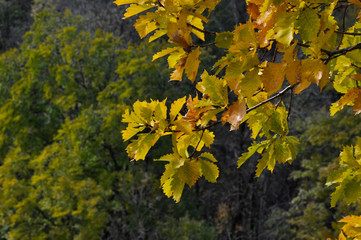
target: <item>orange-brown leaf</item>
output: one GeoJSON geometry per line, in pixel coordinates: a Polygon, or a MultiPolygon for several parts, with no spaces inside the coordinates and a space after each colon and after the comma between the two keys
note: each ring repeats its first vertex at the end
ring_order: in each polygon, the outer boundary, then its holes
{"type": "Polygon", "coordinates": [[[290,84],[290,85],[294,85],[300,82],[300,66],[301,68],[300,62],[301,61],[298,60],[288,63],[285,71],[285,75],[287,80],[290,84]]]}
{"type": "Polygon", "coordinates": [[[187,32],[181,30],[179,30],[172,34],[170,41],[184,48],[185,49],[189,49],[192,44],[190,38],[190,34],[191,33],[187,32]]]}
{"type": "Polygon", "coordinates": [[[356,81],[361,81],[361,74],[360,73],[356,73],[358,74],[352,76],[351,78],[356,81]]]}
{"type": "Polygon", "coordinates": [[[282,63],[268,63],[268,66],[263,72],[261,79],[264,85],[266,92],[270,95],[271,95],[277,92],[282,86],[284,80],[285,72],[284,72],[286,64],[282,63]]]}
{"type": "Polygon", "coordinates": [[[197,95],[193,100],[190,95],[187,101],[187,108],[188,110],[186,114],[183,118],[184,120],[188,121],[193,125],[191,126],[195,127],[197,123],[203,116],[207,111],[215,109],[213,106],[199,107],[194,107],[200,102],[197,95]]]}
{"type": "Polygon", "coordinates": [[[254,20],[258,18],[260,14],[259,7],[259,6],[251,2],[249,3],[248,4],[247,11],[249,15],[252,18],[250,19],[254,19],[254,20]]]}
{"type": "Polygon", "coordinates": [[[222,117],[222,121],[224,125],[227,122],[231,124],[231,131],[234,130],[238,130],[239,126],[246,114],[246,102],[244,101],[240,102],[239,101],[235,102],[229,107],[227,111],[223,113],[222,117]]]}
{"type": "Polygon", "coordinates": [[[354,110],[356,115],[361,113],[361,94],[359,94],[357,98],[355,100],[353,108],[353,112],[354,110]]]}

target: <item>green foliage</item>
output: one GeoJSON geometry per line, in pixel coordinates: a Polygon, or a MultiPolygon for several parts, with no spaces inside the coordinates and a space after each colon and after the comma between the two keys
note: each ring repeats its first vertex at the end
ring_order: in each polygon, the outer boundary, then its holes
{"type": "Polygon", "coordinates": [[[188,215],[186,215],[179,219],[168,218],[164,223],[157,226],[159,236],[160,235],[159,239],[165,240],[169,239],[192,240],[215,239],[216,234],[215,229],[210,227],[203,221],[197,221],[190,219],[188,215]]]}
{"type": "Polygon", "coordinates": [[[119,140],[124,126],[120,122],[128,104],[136,98],[146,98],[151,95],[157,97],[165,92],[164,72],[159,71],[161,63],[150,63],[150,54],[159,46],[135,45],[126,46],[117,38],[109,34],[98,31],[94,34],[83,31],[79,25],[79,19],[69,13],[55,14],[47,10],[38,14],[31,29],[24,37],[24,42],[20,49],[6,52],[0,56],[0,102],[0,152],[1,156],[0,173],[0,228],[1,238],[12,239],[98,239],[103,233],[115,231],[110,226],[117,225],[121,231],[117,236],[133,238],[141,233],[143,227],[155,226],[156,222],[161,222],[164,214],[149,214],[149,204],[157,204],[152,201],[158,190],[159,183],[144,170],[127,170],[129,162],[123,150],[125,146],[119,140]],[[149,76],[155,81],[144,81],[149,76]]]}
{"type": "MultiPolygon", "coordinates": [[[[361,120],[359,116],[355,116],[349,111],[344,110],[331,118],[327,116],[329,114],[323,110],[313,116],[302,122],[298,121],[293,130],[302,132],[299,156],[301,159],[301,165],[291,172],[291,179],[300,183],[295,195],[286,210],[279,208],[275,209],[267,221],[267,227],[276,229],[272,236],[277,239],[286,236],[291,236],[295,239],[317,239],[336,238],[342,225],[338,221],[344,216],[348,214],[360,214],[361,210],[358,202],[348,205],[346,201],[341,201],[331,209],[331,194],[333,189],[325,187],[329,178],[335,176],[334,171],[342,171],[345,165],[337,166],[338,149],[355,142],[357,136],[361,134],[360,129],[361,120]],[[278,225],[279,221],[283,224],[278,225]]],[[[343,199],[348,196],[341,194],[343,199]]]]}

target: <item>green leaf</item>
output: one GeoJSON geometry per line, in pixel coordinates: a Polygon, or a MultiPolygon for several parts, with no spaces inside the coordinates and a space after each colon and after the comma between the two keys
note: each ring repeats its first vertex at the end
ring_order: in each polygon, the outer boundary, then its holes
{"type": "Polygon", "coordinates": [[[316,37],[318,32],[320,28],[320,18],[318,17],[317,10],[316,10],[308,8],[306,9],[300,13],[299,18],[297,21],[297,25],[299,28],[299,32],[303,41],[312,41],[316,37]]]}
{"type": "Polygon", "coordinates": [[[238,168],[242,165],[243,165],[245,161],[249,159],[252,155],[256,153],[256,152],[261,153],[264,149],[270,142],[269,140],[266,140],[259,143],[254,142],[251,144],[253,145],[248,148],[248,152],[242,154],[237,163],[238,163],[238,168]]]}
{"type": "Polygon", "coordinates": [[[280,14],[277,20],[276,19],[275,30],[275,39],[279,42],[286,46],[289,46],[293,38],[294,30],[294,26],[296,19],[296,18],[295,14],[285,12],[285,13],[280,14]]]}
{"type": "Polygon", "coordinates": [[[224,32],[220,33],[217,33],[215,41],[216,46],[222,48],[228,49],[233,42],[233,32],[224,32]]]}
{"type": "Polygon", "coordinates": [[[222,79],[220,79],[214,76],[210,76],[207,71],[204,71],[201,77],[202,81],[198,83],[196,87],[199,91],[208,96],[212,104],[216,106],[224,106],[228,104],[228,91],[226,82],[222,79]]]}
{"type": "Polygon", "coordinates": [[[330,201],[331,207],[335,207],[337,202],[343,194],[344,194],[343,189],[341,185],[337,186],[335,190],[331,195],[331,203],[330,201]]]}
{"type": "Polygon", "coordinates": [[[256,172],[255,170],[256,177],[259,177],[265,168],[268,167],[268,169],[272,172],[275,165],[275,159],[273,155],[273,145],[271,144],[267,150],[263,153],[261,159],[259,159],[257,164],[256,167],[256,172]]]}

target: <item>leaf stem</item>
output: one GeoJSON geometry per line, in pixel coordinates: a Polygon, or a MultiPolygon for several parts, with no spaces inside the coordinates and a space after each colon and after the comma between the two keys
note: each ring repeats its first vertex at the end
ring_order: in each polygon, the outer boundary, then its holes
{"type": "Polygon", "coordinates": [[[187,23],[187,25],[197,30],[198,31],[202,32],[203,33],[215,35],[218,33],[210,31],[202,29],[201,29],[189,23],[187,23]]]}
{"type": "Polygon", "coordinates": [[[203,135],[206,129],[203,129],[199,140],[193,152],[192,153],[189,157],[189,159],[193,157],[196,152],[199,145],[203,137],[203,135]]]}

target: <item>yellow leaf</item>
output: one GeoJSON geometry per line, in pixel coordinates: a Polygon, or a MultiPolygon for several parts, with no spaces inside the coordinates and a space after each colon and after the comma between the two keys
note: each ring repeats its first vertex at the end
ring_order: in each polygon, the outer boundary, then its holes
{"type": "MultiPolygon", "coordinates": [[[[355,99],[360,98],[361,94],[361,89],[355,88],[351,88],[353,89],[349,89],[346,94],[341,97],[337,102],[333,103],[330,109],[331,116],[332,116],[337,112],[343,109],[344,106],[347,105],[351,104],[355,99]]],[[[355,111],[358,112],[359,102],[356,107],[355,111]]]]}
{"type": "Polygon", "coordinates": [[[192,17],[191,24],[191,25],[196,27],[197,28],[196,30],[195,28],[192,28],[192,33],[194,33],[197,37],[203,41],[205,41],[205,38],[204,33],[198,30],[197,29],[201,29],[202,30],[204,29],[203,24],[201,19],[197,17],[192,17]]]}
{"type": "Polygon", "coordinates": [[[151,42],[165,35],[166,35],[167,31],[163,29],[159,30],[158,30],[149,38],[149,42],[151,42]]]}
{"type": "Polygon", "coordinates": [[[157,23],[154,21],[153,20],[156,16],[156,14],[151,12],[149,12],[145,15],[142,15],[137,19],[135,24],[134,25],[140,37],[143,38],[151,32],[157,29],[158,29],[157,23]]]}
{"type": "Polygon", "coordinates": [[[186,97],[182,97],[184,98],[181,98],[172,103],[170,111],[170,122],[172,123],[175,119],[178,114],[182,108],[186,101],[186,97]]]}
{"type": "Polygon", "coordinates": [[[214,163],[200,159],[198,162],[199,162],[200,167],[202,174],[205,178],[206,180],[210,182],[215,183],[219,175],[219,171],[218,167],[214,163]]]}
{"type": "MultiPolygon", "coordinates": [[[[178,168],[184,165],[184,161],[186,160],[177,154],[167,154],[158,159],[153,160],[156,161],[167,161],[171,163],[172,164],[172,168],[178,168]]],[[[166,176],[165,173],[164,176],[166,176]]],[[[169,170],[168,168],[167,170],[169,170]]]]}
{"type": "Polygon", "coordinates": [[[192,128],[192,124],[188,121],[187,121],[182,118],[180,118],[173,122],[174,124],[177,128],[178,129],[183,132],[189,135],[192,135],[193,133],[192,128]]]}
{"type": "Polygon", "coordinates": [[[187,59],[185,65],[185,71],[187,75],[187,76],[192,82],[193,83],[195,81],[198,69],[200,62],[198,58],[201,53],[198,46],[198,48],[194,50],[188,54],[187,59]]]}
{"type": "Polygon", "coordinates": [[[171,184],[173,180],[173,178],[172,178],[165,180],[166,181],[162,184],[162,188],[164,193],[167,197],[171,197],[173,193],[172,189],[172,185],[171,184]]]}
{"type": "Polygon", "coordinates": [[[200,169],[199,169],[197,161],[186,159],[183,165],[184,166],[179,167],[178,174],[177,174],[181,180],[188,184],[190,188],[191,187],[192,187],[200,177],[201,175],[200,169]]]}
{"type": "Polygon", "coordinates": [[[171,183],[173,192],[173,194],[172,192],[173,198],[176,202],[177,203],[179,202],[182,195],[183,190],[184,188],[185,182],[183,181],[179,178],[174,178],[171,183]]]}
{"type": "Polygon", "coordinates": [[[133,137],[134,136],[139,132],[143,131],[145,128],[145,126],[136,127],[134,127],[139,125],[137,124],[129,124],[127,128],[125,129],[127,130],[122,130],[122,136],[124,141],[126,141],[133,137]]]}
{"type": "MultiPolygon", "coordinates": [[[[338,235],[338,240],[347,240],[344,234],[342,233],[344,232],[340,232],[339,237],[338,235]]],[[[331,239],[330,238],[330,240],[331,240],[331,239]]]]}
{"type": "Polygon", "coordinates": [[[148,152],[153,145],[159,140],[160,136],[160,134],[154,133],[156,134],[148,133],[146,134],[138,134],[138,138],[137,140],[133,140],[132,143],[129,144],[126,149],[129,156],[130,157],[136,160],[144,160],[148,152]]]}
{"type": "Polygon", "coordinates": [[[203,153],[198,157],[200,158],[204,158],[209,160],[213,162],[217,162],[216,158],[213,156],[214,155],[208,152],[205,152],[203,153]]]}
{"type": "Polygon", "coordinates": [[[179,49],[179,47],[172,47],[174,48],[170,48],[164,49],[154,55],[152,61],[153,61],[164,56],[169,54],[179,49]]]}
{"type": "Polygon", "coordinates": [[[142,12],[150,9],[157,6],[153,5],[143,5],[135,4],[131,4],[127,9],[123,19],[125,19],[135,15],[142,12]]]}
{"type": "Polygon", "coordinates": [[[182,81],[183,72],[186,64],[187,58],[187,54],[183,54],[179,60],[178,58],[177,64],[175,66],[176,69],[175,70],[171,75],[170,80],[173,80],[182,81]]]}
{"type": "Polygon", "coordinates": [[[340,222],[343,222],[348,224],[354,227],[361,227],[361,216],[350,215],[348,216],[347,216],[340,220],[340,222]]]}
{"type": "Polygon", "coordinates": [[[113,3],[117,4],[118,6],[121,5],[127,4],[138,3],[138,0],[115,0],[113,3]]]}

